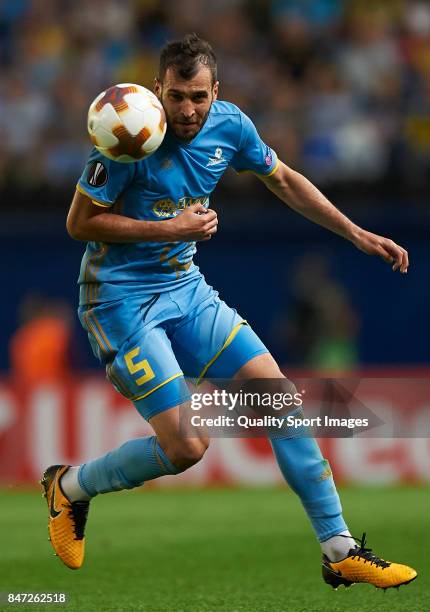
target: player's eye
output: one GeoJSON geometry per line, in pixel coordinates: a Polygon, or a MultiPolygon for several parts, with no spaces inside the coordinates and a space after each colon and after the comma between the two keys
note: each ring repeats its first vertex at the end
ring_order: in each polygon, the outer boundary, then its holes
{"type": "Polygon", "coordinates": [[[176,93],[170,93],[169,96],[170,99],[174,101],[180,101],[182,100],[182,96],[180,94],[176,93]]]}

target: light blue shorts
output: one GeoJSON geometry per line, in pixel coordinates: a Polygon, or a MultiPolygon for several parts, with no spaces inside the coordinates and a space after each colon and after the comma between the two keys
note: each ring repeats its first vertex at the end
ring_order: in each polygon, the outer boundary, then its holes
{"type": "Polygon", "coordinates": [[[107,378],[121,394],[133,401],[141,414],[148,420],[155,415],[188,400],[190,393],[184,377],[196,379],[209,378],[232,378],[239,369],[252,358],[268,351],[256,334],[237,312],[220,299],[217,292],[201,277],[190,283],[175,290],[151,295],[137,295],[117,301],[80,307],[78,312],[81,323],[86,330],[94,353],[101,362],[106,365],[107,378]]]}

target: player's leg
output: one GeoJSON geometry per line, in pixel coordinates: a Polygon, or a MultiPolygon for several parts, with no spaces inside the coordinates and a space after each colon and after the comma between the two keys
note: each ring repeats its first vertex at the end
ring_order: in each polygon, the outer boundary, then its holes
{"type": "MultiPolygon", "coordinates": [[[[341,505],[329,465],[323,457],[316,441],[307,428],[298,429],[290,435],[286,426],[285,431],[270,437],[275,456],[286,481],[298,495],[320,541],[323,554],[323,562],[322,571],[324,580],[335,588],[340,585],[349,586],[356,582],[367,582],[383,589],[409,583],[418,575],[415,570],[405,565],[388,562],[377,557],[370,549],[365,547],[365,533],[358,546],[350,534],[343,518],[341,505]]],[[[279,391],[294,394],[296,390],[292,382],[284,377],[272,356],[268,353],[253,358],[238,370],[234,378],[246,381],[265,378],[271,379],[271,392],[279,379],[279,391]]]]}
{"type": "Polygon", "coordinates": [[[107,363],[108,378],[123,395],[132,401],[145,419],[153,420],[156,433],[163,434],[164,449],[156,435],[127,441],[118,448],[79,466],[52,466],[45,471],[42,481],[50,512],[49,523],[50,537],[55,550],[65,564],[74,569],[82,566],[84,551],[84,531],[88,510],[88,501],[97,494],[131,488],[158,477],[183,471],[201,457],[207,445],[197,429],[180,442],[174,439],[179,430],[174,424],[178,421],[172,415],[179,413],[179,406],[189,399],[189,391],[163,328],[159,325],[161,312],[164,317],[174,317],[176,307],[166,298],[160,301],[160,312],[149,312],[133,302],[126,304],[108,305],[86,312],[84,320],[96,353],[102,356],[107,363]]]}
{"type": "Polygon", "coordinates": [[[98,494],[128,489],[140,486],[146,482],[162,476],[178,474],[198,462],[203,456],[209,444],[208,440],[197,427],[187,433],[180,427],[180,413],[188,407],[187,403],[167,409],[155,415],[149,420],[156,435],[130,440],[102,456],[75,467],[63,465],[50,466],[45,472],[42,479],[49,510],[49,530],[51,542],[56,553],[66,565],[72,569],[78,569],[83,564],[85,540],[84,535],[90,500],[98,494]]]}
{"type": "Polygon", "coordinates": [[[167,475],[173,475],[184,471],[199,461],[203,456],[209,444],[202,431],[197,428],[187,433],[180,427],[180,414],[188,408],[188,403],[164,409],[148,419],[155,432],[153,436],[129,440],[117,448],[76,468],[77,472],[68,480],[70,469],[62,480],[63,489],[73,501],[91,498],[99,494],[129,489],[141,486],[146,482],[167,475]]]}
{"type": "MultiPolygon", "coordinates": [[[[342,510],[329,465],[322,455],[316,440],[306,428],[290,431],[285,427],[285,435],[274,434],[270,441],[280,469],[289,486],[298,494],[325,553],[334,561],[345,557],[351,548],[355,548],[355,543],[349,533],[342,515],[342,510]],[[348,537],[336,537],[340,534],[348,537]]],[[[248,381],[265,378],[272,380],[268,388],[271,392],[296,393],[295,387],[282,373],[269,352],[252,359],[239,369],[233,378],[248,381]],[[278,383],[279,389],[275,388],[278,383]]],[[[301,407],[289,414],[303,414],[301,407]]]]}
{"type": "Polygon", "coordinates": [[[184,414],[188,412],[189,408],[189,404],[185,403],[180,406],[170,409],[167,411],[157,414],[151,418],[150,423],[154,430],[160,446],[164,451],[170,462],[174,465],[178,472],[182,472],[200,461],[209,446],[209,439],[206,433],[202,428],[191,426],[189,418],[185,418],[184,414]]]}
{"type": "MultiPolygon", "coordinates": [[[[324,579],[335,587],[338,583],[349,584],[358,581],[364,581],[383,587],[406,583],[416,577],[416,572],[406,566],[391,563],[390,570],[362,544],[358,548],[350,535],[342,516],[342,510],[331,472],[314,438],[308,435],[291,437],[287,434],[283,436],[274,436],[271,440],[274,451],[284,477],[300,497],[323,547],[331,556],[324,556],[324,579]],[[348,578],[340,580],[339,571],[346,572],[348,578]],[[342,557],[347,557],[342,561],[336,561],[342,557]]],[[[193,377],[216,379],[278,379],[281,386],[288,384],[288,391],[292,391],[292,384],[284,377],[275,361],[259,338],[237,313],[218,298],[215,294],[193,310],[177,328],[172,338],[175,353],[185,373],[193,377]]]]}

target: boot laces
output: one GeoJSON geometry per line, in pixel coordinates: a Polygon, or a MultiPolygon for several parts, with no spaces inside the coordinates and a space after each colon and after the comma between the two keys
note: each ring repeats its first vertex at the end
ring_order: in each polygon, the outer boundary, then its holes
{"type": "Polygon", "coordinates": [[[356,557],[364,559],[365,564],[369,561],[371,565],[373,564],[378,567],[384,569],[390,566],[392,564],[380,558],[372,552],[372,549],[366,547],[366,533],[363,533],[361,540],[354,537],[353,539],[357,541],[358,545],[352,552],[351,558],[353,559],[356,557]]]}
{"type": "Polygon", "coordinates": [[[68,514],[72,521],[75,534],[75,540],[82,540],[84,537],[85,526],[86,524],[89,507],[89,502],[83,501],[77,501],[70,504],[70,509],[68,514]]]}

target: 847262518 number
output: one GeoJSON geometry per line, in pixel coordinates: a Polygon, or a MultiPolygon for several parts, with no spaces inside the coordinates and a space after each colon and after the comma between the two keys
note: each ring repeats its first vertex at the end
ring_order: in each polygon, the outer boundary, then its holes
{"type": "Polygon", "coordinates": [[[68,597],[66,593],[58,592],[9,592],[0,592],[0,604],[13,604],[17,605],[22,604],[66,604],[68,600],[68,597]]]}

